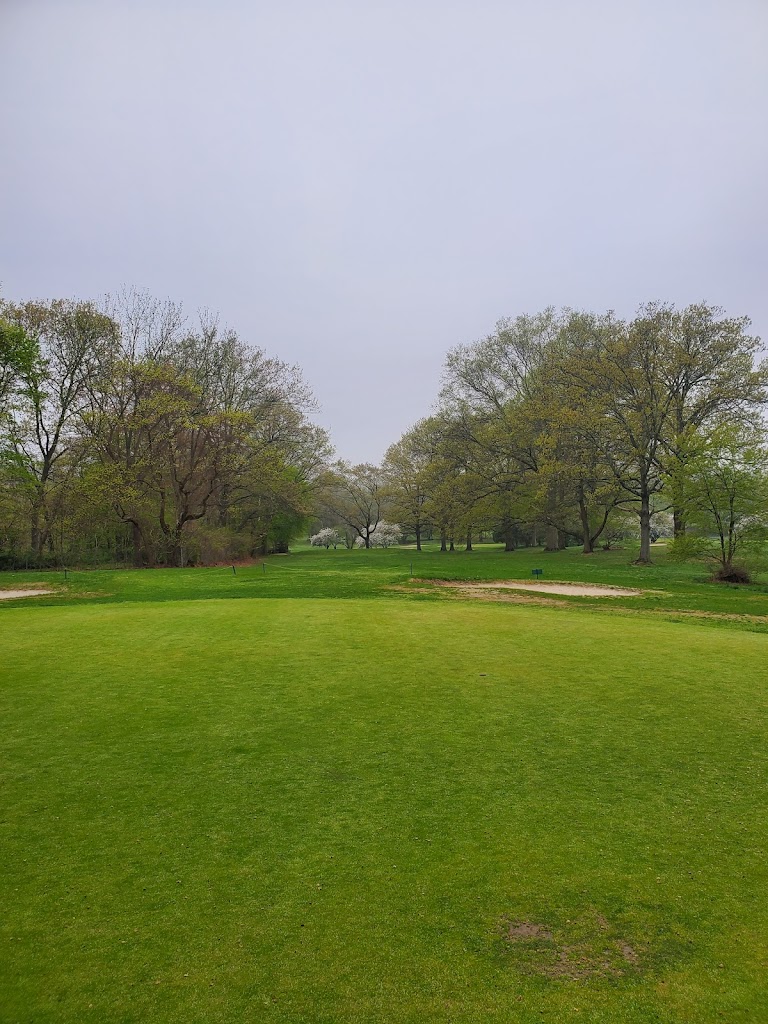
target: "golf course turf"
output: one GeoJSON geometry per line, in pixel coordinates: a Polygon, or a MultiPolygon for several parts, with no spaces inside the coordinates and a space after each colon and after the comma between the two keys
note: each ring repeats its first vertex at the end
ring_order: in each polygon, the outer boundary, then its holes
{"type": "Polygon", "coordinates": [[[89,1022],[457,1022],[757,1022],[768,1019],[765,973],[768,954],[766,768],[768,587],[718,588],[689,566],[631,567],[626,552],[584,559],[491,549],[454,557],[428,551],[412,573],[425,578],[526,578],[542,560],[547,578],[643,588],[645,596],[613,600],[562,598],[558,606],[476,600],[409,584],[413,552],[303,552],[248,568],[56,574],[4,573],[0,586],[54,585],[57,594],[0,603],[0,700],[3,728],[0,1020],[8,1024],[89,1022]]]}

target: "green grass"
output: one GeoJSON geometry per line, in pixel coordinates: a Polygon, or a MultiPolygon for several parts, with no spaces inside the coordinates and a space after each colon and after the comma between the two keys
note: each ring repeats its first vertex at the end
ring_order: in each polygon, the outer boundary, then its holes
{"type": "MultiPolygon", "coordinates": [[[[707,612],[715,615],[768,616],[768,573],[758,577],[753,585],[742,587],[711,583],[703,565],[670,563],[662,544],[654,549],[654,565],[643,568],[632,564],[633,551],[621,550],[583,556],[578,548],[547,554],[538,549],[524,549],[505,554],[499,545],[484,545],[471,552],[441,553],[433,543],[420,553],[410,549],[355,551],[300,548],[293,554],[268,558],[265,563],[237,568],[235,575],[230,567],[187,569],[69,571],[66,583],[62,572],[8,572],[0,574],[0,587],[22,586],[31,583],[55,585],[58,595],[36,599],[35,604],[62,604],[72,599],[108,602],[260,597],[277,598],[335,598],[408,597],[391,589],[408,585],[412,567],[414,577],[465,580],[517,579],[530,581],[532,568],[543,568],[543,579],[608,584],[648,590],[642,597],[602,600],[598,603],[607,609],[674,616],[680,612],[707,612]]],[[[412,599],[449,600],[454,596],[440,590],[426,596],[414,585],[412,599]]],[[[572,597],[561,601],[595,610],[596,600],[572,597]]],[[[767,629],[767,623],[751,622],[751,629],[767,629]]],[[[0,615],[8,604],[0,601],[0,615]]]]}
{"type": "MultiPolygon", "coordinates": [[[[647,614],[611,614],[607,603],[566,601],[562,608],[476,602],[387,590],[408,578],[411,552],[306,552],[245,569],[76,574],[61,598],[0,604],[0,711],[3,727],[0,1021],[21,1024],[84,1022],[486,1022],[752,1022],[768,1019],[764,975],[768,943],[766,819],[766,697],[768,637],[763,633],[647,614]],[[539,924],[552,938],[508,940],[509,921],[539,924]]],[[[590,558],[492,550],[453,556],[426,553],[413,571],[424,576],[525,576],[540,562],[551,577],[629,584],[636,577],[625,552],[590,558]]],[[[642,572],[678,600],[740,611],[768,601],[767,587],[720,591],[688,567],[661,566],[642,572]]],[[[6,574],[0,584],[26,582],[33,574],[6,574]]]]}

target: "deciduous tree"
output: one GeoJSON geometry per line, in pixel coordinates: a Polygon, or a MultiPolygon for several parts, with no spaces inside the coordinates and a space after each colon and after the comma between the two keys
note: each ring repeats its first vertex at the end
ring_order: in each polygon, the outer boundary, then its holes
{"type": "Polygon", "coordinates": [[[371,548],[371,537],[384,516],[388,500],[384,476],[380,468],[369,464],[352,465],[344,461],[338,461],[330,469],[325,479],[319,498],[321,504],[330,516],[345,527],[352,542],[358,537],[366,548],[371,548]]]}
{"type": "Polygon", "coordinates": [[[737,424],[724,424],[705,434],[688,433],[683,445],[677,473],[673,481],[677,503],[695,535],[678,534],[671,548],[672,556],[683,557],[700,554],[713,560],[717,564],[716,578],[726,582],[748,582],[751,559],[762,561],[762,553],[768,534],[768,456],[764,432],[737,424]]]}

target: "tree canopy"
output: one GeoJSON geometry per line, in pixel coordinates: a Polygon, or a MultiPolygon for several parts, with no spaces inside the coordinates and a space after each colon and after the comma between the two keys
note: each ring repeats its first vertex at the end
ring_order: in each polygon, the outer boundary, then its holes
{"type": "Polygon", "coordinates": [[[715,541],[725,575],[760,533],[766,467],[763,415],[768,395],[768,368],[748,320],[703,302],[679,310],[666,303],[646,303],[627,321],[612,313],[552,308],[499,320],[489,336],[448,350],[436,408],[390,445],[380,466],[336,460],[328,434],[311,420],[317,404],[299,369],[244,340],[208,313],[191,322],[178,304],[130,290],[102,301],[0,302],[0,556],[6,564],[46,564],[58,560],[126,560],[145,565],[224,560],[284,549],[298,532],[311,533],[316,544],[371,547],[407,537],[420,549],[425,538],[439,538],[443,551],[483,534],[503,541],[507,551],[524,542],[555,549],[577,539],[586,554],[625,535],[639,539],[639,563],[650,562],[652,538],[660,527],[675,535],[677,554],[703,549],[699,536],[715,541]]]}
{"type": "Polygon", "coordinates": [[[311,491],[331,449],[325,432],[311,422],[314,400],[299,371],[247,343],[209,317],[191,324],[176,304],[158,301],[143,293],[127,292],[98,306],[88,302],[2,303],[4,388],[0,442],[3,451],[0,517],[0,550],[22,552],[27,563],[40,564],[63,556],[84,558],[90,552],[129,554],[134,564],[185,564],[188,560],[238,557],[284,546],[311,512],[311,491]]]}

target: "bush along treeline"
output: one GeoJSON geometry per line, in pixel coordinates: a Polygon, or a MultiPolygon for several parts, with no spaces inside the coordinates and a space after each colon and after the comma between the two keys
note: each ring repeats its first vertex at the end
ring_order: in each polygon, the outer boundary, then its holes
{"type": "Polygon", "coordinates": [[[71,564],[179,565],[230,560],[287,548],[289,539],[302,529],[313,508],[313,489],[331,451],[325,432],[309,420],[315,402],[299,371],[251,346],[206,314],[191,326],[178,305],[132,291],[98,305],[79,301],[0,302],[0,567],[16,568],[71,564]]]}
{"type": "Polygon", "coordinates": [[[319,526],[336,530],[346,543],[370,546],[380,520],[396,521],[419,549],[425,537],[439,536],[443,551],[460,542],[470,550],[475,536],[485,531],[507,547],[540,542],[553,551],[576,539],[587,554],[624,536],[639,537],[639,564],[651,562],[651,542],[660,531],[669,535],[672,556],[710,558],[720,579],[740,581],[757,565],[768,534],[768,462],[762,413],[768,396],[768,370],[747,318],[727,318],[720,308],[701,303],[681,310],[657,302],[642,307],[630,322],[613,315],[552,309],[500,321],[491,335],[473,344],[460,346],[448,353],[441,396],[435,414],[416,423],[388,451],[381,467],[337,464],[325,484],[319,526]]]}

